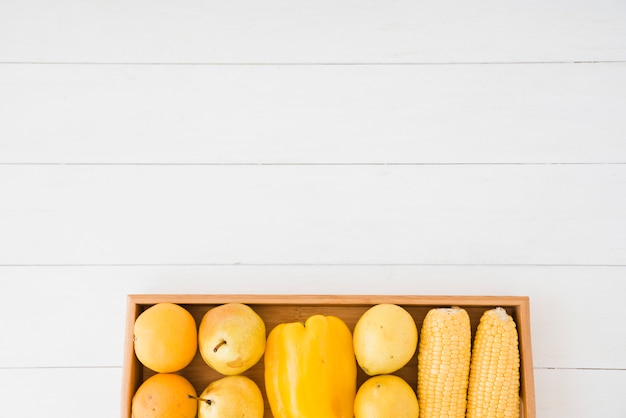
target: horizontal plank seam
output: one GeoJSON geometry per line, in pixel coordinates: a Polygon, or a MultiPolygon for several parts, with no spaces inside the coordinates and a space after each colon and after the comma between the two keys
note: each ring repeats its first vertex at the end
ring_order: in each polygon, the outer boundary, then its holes
{"type": "Polygon", "coordinates": [[[513,166],[519,166],[523,165],[534,166],[569,165],[583,166],[588,165],[626,165],[626,161],[604,162],[569,162],[564,162],[0,162],[0,166],[513,166]]]}
{"type": "MultiPolygon", "coordinates": [[[[122,366],[0,366],[0,370],[45,370],[68,369],[122,369],[122,366]]],[[[534,367],[533,370],[542,370],[573,371],[571,370],[580,371],[616,371],[621,372],[626,371],[626,368],[591,367],[534,367]]]]}
{"type": "Polygon", "coordinates": [[[626,371],[626,368],[619,368],[597,367],[534,367],[534,370],[570,370],[593,371],[626,371]]]}
{"type": "Polygon", "coordinates": [[[0,366],[0,370],[36,370],[40,369],[45,370],[52,369],[50,370],[59,369],[121,369],[123,366],[0,366]]]}
{"type": "Polygon", "coordinates": [[[0,264],[0,267],[154,267],[215,266],[229,266],[236,267],[240,266],[279,267],[297,267],[301,266],[310,267],[318,266],[322,267],[326,266],[335,267],[391,267],[418,266],[483,267],[487,267],[491,266],[498,267],[626,267],[626,264],[558,264],[536,263],[532,264],[510,263],[400,263],[238,263],[233,263],[72,263],[50,264],[0,264]]]}
{"type": "Polygon", "coordinates": [[[130,62],[96,61],[92,62],[84,61],[0,61],[0,65],[77,65],[84,66],[91,65],[114,66],[464,66],[487,65],[560,65],[583,64],[621,64],[626,63],[626,60],[575,60],[553,61],[525,61],[479,61],[457,62],[452,61],[430,62],[323,62],[227,62],[161,62],[157,61],[147,62],[130,62]]]}

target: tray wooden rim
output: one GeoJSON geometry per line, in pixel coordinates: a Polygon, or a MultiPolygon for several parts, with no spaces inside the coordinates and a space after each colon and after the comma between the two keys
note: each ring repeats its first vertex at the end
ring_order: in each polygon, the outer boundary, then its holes
{"type": "Polygon", "coordinates": [[[530,300],[529,296],[465,295],[407,295],[311,294],[170,294],[157,293],[159,294],[127,294],[127,311],[124,347],[121,417],[128,418],[130,402],[135,389],[133,383],[138,379],[138,371],[133,369],[134,355],[132,336],[134,322],[142,306],[165,302],[181,304],[209,304],[213,305],[234,302],[256,305],[304,305],[308,306],[323,305],[349,306],[372,305],[379,303],[391,303],[410,306],[446,306],[487,307],[498,306],[515,308],[520,344],[523,409],[522,416],[526,418],[536,418],[534,379],[530,325],[530,300]]]}

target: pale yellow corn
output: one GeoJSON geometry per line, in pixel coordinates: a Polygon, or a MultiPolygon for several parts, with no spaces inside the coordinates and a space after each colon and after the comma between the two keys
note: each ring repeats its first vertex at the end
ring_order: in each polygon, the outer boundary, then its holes
{"type": "Polygon", "coordinates": [[[417,392],[420,409],[419,418],[465,418],[471,350],[471,328],[469,316],[464,309],[457,307],[432,309],[427,313],[422,326],[418,356],[418,371],[417,392]]]}
{"type": "Polygon", "coordinates": [[[518,335],[514,320],[502,307],[486,311],[483,315],[478,326],[472,351],[468,397],[467,418],[519,418],[520,361],[518,335]]]}

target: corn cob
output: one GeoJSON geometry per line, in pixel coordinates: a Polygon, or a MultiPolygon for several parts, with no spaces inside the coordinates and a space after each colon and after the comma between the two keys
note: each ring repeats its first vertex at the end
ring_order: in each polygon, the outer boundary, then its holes
{"type": "Polygon", "coordinates": [[[482,316],[476,332],[474,344],[472,351],[468,397],[467,418],[519,418],[519,398],[520,376],[519,372],[520,362],[518,336],[516,325],[511,316],[502,308],[496,308],[486,311],[482,316]]]}
{"type": "Polygon", "coordinates": [[[457,307],[432,309],[427,313],[422,326],[418,356],[418,371],[417,392],[420,409],[419,418],[465,418],[471,350],[471,328],[469,316],[464,309],[457,307]]]}

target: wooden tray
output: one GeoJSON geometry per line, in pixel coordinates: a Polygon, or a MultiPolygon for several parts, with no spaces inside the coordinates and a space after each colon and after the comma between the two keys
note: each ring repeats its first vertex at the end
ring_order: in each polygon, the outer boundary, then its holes
{"type": "MultiPolygon", "coordinates": [[[[319,295],[181,295],[172,294],[168,295],[128,295],[121,411],[121,418],[131,418],[131,404],[132,398],[139,385],[155,372],[142,366],[135,356],[133,346],[133,322],[143,310],[157,303],[168,302],[179,304],[189,310],[199,324],[203,316],[210,308],[224,303],[237,302],[248,304],[264,319],[268,333],[277,324],[286,322],[303,321],[313,314],[335,315],[343,319],[352,330],[359,317],[371,306],[380,303],[395,303],[407,309],[415,320],[419,331],[428,310],[435,307],[460,306],[468,311],[471,320],[473,336],[483,311],[500,306],[513,316],[517,324],[519,335],[521,362],[521,418],[536,418],[532,354],[530,335],[529,298],[522,296],[433,296],[319,295]]],[[[189,366],[179,372],[191,382],[199,394],[210,382],[222,376],[206,365],[198,352],[189,366]]],[[[404,368],[393,374],[401,376],[415,389],[417,381],[417,353],[404,368]]],[[[258,384],[265,398],[263,358],[257,364],[244,373],[258,384]]],[[[357,379],[359,385],[369,377],[359,368],[357,379]]],[[[265,417],[272,417],[266,397],[265,399],[265,417]]]]}

